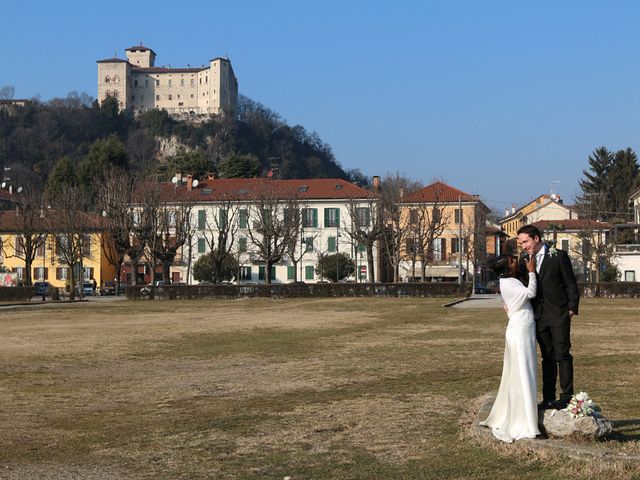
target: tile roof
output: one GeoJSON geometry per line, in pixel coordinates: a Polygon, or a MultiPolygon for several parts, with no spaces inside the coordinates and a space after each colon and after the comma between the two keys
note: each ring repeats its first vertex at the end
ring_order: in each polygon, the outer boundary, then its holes
{"type": "Polygon", "coordinates": [[[542,220],[535,222],[532,224],[542,231],[548,230],[550,226],[556,226],[560,229],[567,230],[572,230],[593,229],[597,228],[604,229],[612,228],[610,224],[603,222],[598,222],[593,220],[583,219],[564,219],[562,220],[542,220]]]}
{"type": "Polygon", "coordinates": [[[455,188],[445,183],[438,181],[424,187],[410,194],[405,195],[398,200],[402,203],[427,202],[458,202],[459,198],[461,198],[463,202],[468,201],[480,201],[479,196],[470,194],[455,188]]]}
{"type": "MultiPolygon", "coordinates": [[[[0,211],[0,232],[14,232],[21,228],[18,217],[19,214],[14,210],[10,210],[6,211],[0,211]]],[[[86,223],[85,226],[93,230],[100,230],[101,218],[98,214],[82,214],[86,223]]],[[[55,213],[51,211],[47,211],[47,217],[40,217],[42,222],[37,222],[35,229],[38,230],[47,231],[51,230],[51,225],[52,217],[55,218],[55,213]]]]}
{"type": "Polygon", "coordinates": [[[137,45],[125,49],[125,51],[135,50],[144,51],[150,51],[156,55],[156,53],[151,49],[142,45],[137,45]]]}
{"type": "Polygon", "coordinates": [[[164,182],[159,185],[166,198],[184,199],[194,202],[210,202],[231,199],[240,201],[257,199],[265,195],[274,196],[278,198],[297,198],[301,200],[346,199],[366,199],[375,197],[372,192],[341,179],[295,179],[279,180],[264,178],[235,178],[231,179],[217,179],[199,180],[197,187],[190,190],[183,184],[177,187],[172,182],[164,182]]]}
{"type": "Polygon", "coordinates": [[[111,57],[113,58],[102,59],[104,60],[98,60],[97,63],[127,63],[127,60],[122,59],[115,57],[111,57]]]}

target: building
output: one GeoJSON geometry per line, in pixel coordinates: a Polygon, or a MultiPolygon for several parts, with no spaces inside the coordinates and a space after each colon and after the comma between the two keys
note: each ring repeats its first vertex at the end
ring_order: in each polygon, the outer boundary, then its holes
{"type": "MultiPolygon", "coordinates": [[[[265,283],[268,274],[272,283],[288,283],[296,281],[311,283],[326,280],[318,276],[316,268],[320,256],[337,253],[345,253],[356,263],[357,271],[351,281],[366,281],[377,274],[377,245],[369,254],[353,235],[355,227],[367,229],[372,227],[373,193],[340,179],[312,179],[278,180],[266,178],[248,178],[218,179],[211,177],[197,182],[190,176],[175,175],[175,183],[160,183],[161,194],[167,203],[176,207],[188,203],[191,223],[188,237],[180,248],[170,267],[171,282],[198,283],[193,277],[193,266],[200,257],[209,253],[223,242],[226,248],[238,261],[238,273],[235,279],[238,283],[265,283]],[[263,240],[261,229],[265,219],[286,229],[289,216],[295,211],[299,213],[299,223],[279,238],[277,233],[270,242],[280,244],[287,243],[286,252],[266,271],[266,258],[260,246],[263,240]]],[[[139,266],[139,279],[145,282],[151,281],[150,273],[155,271],[153,280],[162,280],[161,272],[150,262],[139,266]]],[[[131,282],[131,266],[125,270],[124,282],[131,282]]],[[[133,207],[142,214],[143,203],[133,207]]],[[[181,216],[174,213],[173,218],[181,216]]]]}
{"type": "Polygon", "coordinates": [[[229,59],[217,57],[209,61],[206,66],[181,68],[161,67],[155,66],[156,53],[151,49],[141,45],[126,49],[126,60],[116,57],[98,60],[98,99],[101,104],[107,97],[116,97],[121,109],[131,109],[137,113],[152,109],[164,109],[172,115],[210,115],[233,114],[236,110],[238,98],[238,83],[229,59]]]}
{"type": "Polygon", "coordinates": [[[514,248],[517,236],[517,232],[522,226],[544,220],[555,220],[578,219],[579,217],[576,211],[565,205],[560,195],[554,194],[542,194],[532,201],[518,208],[517,209],[515,203],[510,209],[505,209],[505,216],[499,220],[499,224],[508,237],[512,242],[514,248]]]}
{"type": "Polygon", "coordinates": [[[618,269],[621,281],[634,282],[640,281],[640,189],[631,194],[630,199],[633,209],[633,223],[617,226],[615,231],[617,239],[612,256],[612,261],[618,269]],[[623,231],[627,234],[623,236],[623,231]]]}
{"type": "MultiPolygon", "coordinates": [[[[46,218],[42,217],[42,221],[37,223],[34,227],[34,237],[38,237],[36,254],[31,266],[31,281],[48,281],[52,286],[65,289],[70,279],[70,266],[64,263],[61,253],[62,245],[66,236],[74,233],[60,232],[52,233],[52,229],[46,218]]],[[[102,231],[98,217],[91,215],[86,215],[87,226],[84,230],[82,263],[75,266],[86,281],[96,281],[98,287],[103,286],[105,281],[113,281],[115,277],[115,267],[109,263],[102,247],[103,242],[108,242],[107,234],[102,231]]],[[[0,266],[7,271],[17,273],[20,280],[26,279],[25,270],[25,256],[22,238],[24,234],[21,230],[21,223],[17,211],[0,211],[0,266]]]]}
{"type": "MultiPolygon", "coordinates": [[[[435,182],[417,191],[400,198],[401,217],[400,228],[405,236],[402,257],[399,267],[399,276],[401,281],[456,281],[461,273],[465,280],[469,280],[473,272],[473,266],[480,267],[486,262],[486,222],[490,209],[480,200],[479,196],[467,193],[441,182],[435,182]],[[421,273],[424,266],[424,279],[421,273]]],[[[482,277],[483,271],[476,272],[482,277]]]]}

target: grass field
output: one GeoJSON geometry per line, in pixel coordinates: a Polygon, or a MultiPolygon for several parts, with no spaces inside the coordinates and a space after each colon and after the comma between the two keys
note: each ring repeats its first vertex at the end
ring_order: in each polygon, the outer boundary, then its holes
{"type": "MultiPolygon", "coordinates": [[[[574,461],[521,446],[478,443],[465,434],[465,422],[478,396],[498,389],[506,316],[500,309],[472,310],[442,308],[443,299],[356,299],[328,300],[250,300],[183,302],[94,302],[0,311],[0,478],[105,479],[141,478],[176,479],[224,478],[297,479],[529,479],[640,478],[640,465],[601,464],[595,461],[574,461]]],[[[584,300],[572,334],[577,389],[586,391],[603,407],[603,413],[617,424],[615,434],[603,447],[636,455],[640,453],[640,406],[638,402],[640,371],[640,300],[584,300]]]]}

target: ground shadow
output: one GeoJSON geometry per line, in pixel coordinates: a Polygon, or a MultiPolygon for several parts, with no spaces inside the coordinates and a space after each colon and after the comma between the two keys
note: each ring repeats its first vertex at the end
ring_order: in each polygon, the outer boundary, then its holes
{"type": "Polygon", "coordinates": [[[640,441],[640,419],[630,419],[626,420],[611,420],[613,427],[613,432],[606,437],[610,440],[613,440],[621,442],[640,441]]]}

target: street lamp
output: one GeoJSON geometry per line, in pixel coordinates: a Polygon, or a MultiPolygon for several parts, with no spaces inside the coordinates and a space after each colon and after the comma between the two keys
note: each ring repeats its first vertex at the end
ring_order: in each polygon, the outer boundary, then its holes
{"type": "Polygon", "coordinates": [[[41,240],[42,250],[42,301],[45,302],[46,300],[46,291],[45,272],[45,268],[46,246],[46,236],[41,240]]]}

